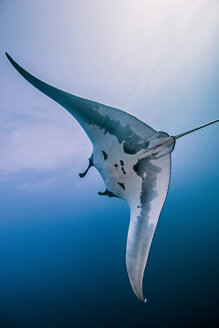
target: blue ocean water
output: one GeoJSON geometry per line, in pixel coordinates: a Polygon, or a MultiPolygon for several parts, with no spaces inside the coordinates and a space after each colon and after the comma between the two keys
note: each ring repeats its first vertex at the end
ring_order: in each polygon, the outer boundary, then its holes
{"type": "Polygon", "coordinates": [[[218,276],[219,272],[218,253],[218,182],[215,175],[215,170],[205,170],[205,165],[195,169],[190,167],[192,159],[184,161],[184,171],[180,174],[173,161],[177,158],[177,152],[173,156],[172,178],[166,203],[162,212],[153,242],[144,280],[144,291],[148,301],[144,304],[137,300],[129,284],[125,264],[125,249],[129,218],[129,208],[124,201],[97,196],[97,192],[103,188],[103,184],[93,170],[87,178],[80,180],[76,177],[77,172],[70,166],[49,173],[25,172],[12,176],[1,183],[0,260],[1,265],[0,278],[0,323],[2,328],[33,327],[182,327],[216,327],[218,303],[218,276]],[[48,174],[52,182],[43,183],[48,174]]]}
{"type": "Polygon", "coordinates": [[[219,262],[218,251],[219,215],[218,124],[199,131],[193,135],[180,139],[173,153],[171,182],[167,199],[158,224],[145,274],[144,293],[148,300],[146,304],[141,303],[134,294],[128,280],[125,264],[125,250],[129,219],[129,210],[127,204],[121,200],[98,197],[97,192],[104,189],[103,183],[92,168],[85,179],[79,180],[77,166],[85,152],[81,145],[82,139],[76,121],[66,114],[61,115],[57,106],[27,83],[17,74],[4,55],[5,51],[32,73],[55,86],[83,97],[123,109],[141,119],[154,128],[176,134],[218,118],[219,93],[218,54],[218,1],[102,1],[42,0],[32,1],[20,0],[16,1],[0,1],[1,40],[0,81],[0,168],[6,171],[0,171],[0,328],[111,327],[153,327],[218,327],[219,262]],[[78,159],[72,158],[71,163],[65,164],[71,154],[78,159]],[[65,133],[72,126],[76,134],[65,133]],[[58,169],[52,169],[58,163],[64,165],[58,169]]]}

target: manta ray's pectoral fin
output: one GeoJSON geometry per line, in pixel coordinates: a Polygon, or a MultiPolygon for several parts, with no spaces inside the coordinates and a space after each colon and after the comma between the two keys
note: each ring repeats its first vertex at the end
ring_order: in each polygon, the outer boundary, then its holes
{"type": "Polygon", "coordinates": [[[93,161],[93,154],[89,159],[89,164],[87,168],[83,173],[79,173],[79,175],[81,178],[85,177],[87,173],[90,168],[90,167],[94,166],[93,161]]]}
{"type": "Polygon", "coordinates": [[[143,293],[143,281],[144,273],[151,245],[158,221],[168,190],[170,176],[171,156],[172,155],[168,154],[156,160],[145,158],[139,159],[134,169],[138,178],[134,178],[137,180],[132,180],[132,187],[129,196],[131,201],[129,201],[130,211],[131,215],[126,248],[126,263],[129,279],[134,292],[141,301],[146,302],[143,293]]]}
{"type": "Polygon", "coordinates": [[[112,192],[107,189],[103,192],[98,192],[98,195],[102,196],[106,196],[105,195],[109,197],[119,197],[112,192]]]}

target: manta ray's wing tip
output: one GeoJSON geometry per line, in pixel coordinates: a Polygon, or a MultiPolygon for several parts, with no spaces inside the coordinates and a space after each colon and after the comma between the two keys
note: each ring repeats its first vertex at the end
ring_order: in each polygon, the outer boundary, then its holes
{"type": "Polygon", "coordinates": [[[7,57],[11,64],[15,67],[15,66],[19,66],[7,52],[5,52],[6,57],[7,57]]]}
{"type": "Polygon", "coordinates": [[[5,54],[8,59],[11,63],[12,65],[14,62],[14,61],[10,55],[6,52],[5,53],[5,54]]]}
{"type": "Polygon", "coordinates": [[[141,302],[146,303],[147,301],[147,297],[146,299],[143,295],[140,297],[138,297],[141,302]]]}
{"type": "Polygon", "coordinates": [[[141,296],[137,296],[138,298],[142,303],[146,303],[147,302],[147,298],[143,298],[145,297],[142,295],[141,296]]]}
{"type": "Polygon", "coordinates": [[[6,57],[10,60],[11,57],[10,56],[6,51],[5,53],[6,57]]]}
{"type": "Polygon", "coordinates": [[[146,303],[147,302],[147,298],[144,297],[142,289],[141,292],[138,293],[138,292],[134,290],[134,292],[137,297],[141,302],[146,303]]]}

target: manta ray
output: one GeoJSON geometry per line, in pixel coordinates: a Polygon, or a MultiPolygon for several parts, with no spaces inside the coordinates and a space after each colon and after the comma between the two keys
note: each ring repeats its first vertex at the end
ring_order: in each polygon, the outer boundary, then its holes
{"type": "Polygon", "coordinates": [[[169,187],[171,168],[171,153],[174,149],[176,141],[179,138],[204,127],[219,121],[218,119],[188,131],[175,136],[171,136],[166,133],[161,131],[157,131],[135,117],[121,110],[111,107],[70,94],[43,82],[26,71],[19,65],[6,53],[7,57],[16,70],[29,82],[34,86],[66,109],[79,123],[90,139],[93,145],[93,150],[87,170],[79,176],[84,177],[91,166],[95,167],[102,177],[106,187],[105,191],[99,193],[99,195],[119,198],[127,201],[130,209],[130,220],[126,248],[126,264],[128,275],[132,288],[138,299],[145,302],[146,300],[143,295],[143,277],[152,241],[161,211],[165,201],[169,187]]]}

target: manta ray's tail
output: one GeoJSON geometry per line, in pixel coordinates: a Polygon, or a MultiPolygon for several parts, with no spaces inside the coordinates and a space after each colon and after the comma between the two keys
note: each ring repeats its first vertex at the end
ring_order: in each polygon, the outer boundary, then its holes
{"type": "Polygon", "coordinates": [[[176,136],[174,136],[174,139],[177,139],[186,135],[200,129],[212,124],[217,123],[215,122],[219,122],[219,119],[215,120],[203,125],[188,131],[180,134],[176,136]]]}

